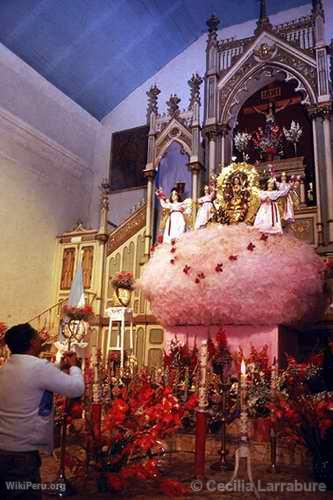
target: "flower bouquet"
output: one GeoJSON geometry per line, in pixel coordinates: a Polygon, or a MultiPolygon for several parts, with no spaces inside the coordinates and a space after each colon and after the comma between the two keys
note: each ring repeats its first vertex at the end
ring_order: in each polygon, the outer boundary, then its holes
{"type": "Polygon", "coordinates": [[[315,479],[326,483],[329,487],[333,488],[333,395],[331,375],[333,363],[333,355],[327,351],[311,357],[307,362],[297,363],[294,358],[288,356],[288,366],[281,374],[278,380],[278,389],[270,406],[272,424],[281,437],[291,442],[302,445],[309,450],[313,458],[313,470],[315,479]],[[330,365],[330,376],[326,380],[327,365],[330,365]]]}
{"type": "Polygon", "coordinates": [[[121,272],[117,272],[111,280],[111,283],[114,288],[122,288],[130,290],[133,290],[134,282],[134,278],[132,273],[123,271],[121,272]]]}
{"type": "Polygon", "coordinates": [[[299,123],[298,123],[293,120],[291,123],[290,129],[288,129],[284,127],[283,130],[284,135],[287,141],[293,143],[294,147],[295,155],[296,157],[297,151],[297,143],[299,142],[301,135],[302,137],[303,130],[299,123]]]}
{"type": "Polygon", "coordinates": [[[265,154],[270,157],[278,154],[281,148],[282,132],[279,126],[275,124],[270,124],[265,127],[265,130],[260,126],[252,136],[252,140],[256,149],[261,154],[259,155],[265,154]]]}
{"type": "Polygon", "coordinates": [[[63,306],[63,314],[69,318],[70,320],[83,321],[88,322],[93,316],[93,311],[91,305],[86,305],[82,307],[78,307],[67,304],[63,306]]]}
{"type": "Polygon", "coordinates": [[[243,159],[244,161],[245,154],[252,137],[251,134],[244,132],[237,132],[234,137],[234,141],[235,147],[238,151],[242,153],[243,159]]]}

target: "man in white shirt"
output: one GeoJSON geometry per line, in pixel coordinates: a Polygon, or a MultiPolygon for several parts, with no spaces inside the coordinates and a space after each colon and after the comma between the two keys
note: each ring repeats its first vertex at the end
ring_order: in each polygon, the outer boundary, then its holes
{"type": "Polygon", "coordinates": [[[41,350],[41,340],[36,330],[28,324],[20,324],[11,328],[6,332],[5,341],[11,352],[11,356],[6,364],[0,368],[0,499],[18,498],[22,500],[41,498],[41,490],[30,488],[26,490],[26,485],[40,483],[39,467],[41,463],[38,450],[44,448],[51,452],[53,441],[53,415],[52,406],[53,392],[72,398],[81,396],[84,391],[84,381],[74,353],[68,353],[64,355],[61,368],[70,370],[68,374],[63,372],[47,361],[39,358],[41,350]],[[13,486],[9,486],[10,481],[13,486]]]}

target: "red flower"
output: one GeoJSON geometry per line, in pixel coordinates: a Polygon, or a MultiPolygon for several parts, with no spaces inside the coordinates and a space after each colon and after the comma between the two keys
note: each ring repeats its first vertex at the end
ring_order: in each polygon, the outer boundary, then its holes
{"type": "Polygon", "coordinates": [[[250,242],[247,247],[247,251],[248,250],[252,252],[254,250],[255,246],[252,242],[250,242]]]}
{"type": "Polygon", "coordinates": [[[81,418],[82,416],[82,410],[83,410],[81,402],[76,401],[71,404],[69,412],[72,418],[81,418]]]}
{"type": "Polygon", "coordinates": [[[170,258],[170,263],[173,264],[175,263],[175,259],[173,257],[171,260],[170,258]]]}
{"type": "Polygon", "coordinates": [[[183,269],[183,271],[185,274],[189,274],[189,273],[191,269],[191,267],[187,265],[185,265],[183,269]]]}
{"type": "Polygon", "coordinates": [[[176,247],[173,246],[170,250],[171,253],[175,253],[176,251],[176,247]]]}
{"type": "Polygon", "coordinates": [[[260,238],[260,240],[265,241],[267,241],[268,237],[268,235],[263,233],[260,238]]]}
{"type": "Polygon", "coordinates": [[[218,263],[215,268],[215,271],[218,272],[223,272],[223,263],[218,263]]]}
{"type": "Polygon", "coordinates": [[[195,278],[195,282],[196,284],[200,283],[200,279],[199,278],[195,278]]]}
{"type": "Polygon", "coordinates": [[[161,491],[167,496],[170,497],[184,496],[188,494],[189,492],[187,488],[183,484],[176,480],[168,479],[164,479],[160,484],[161,491]]]}
{"type": "Polygon", "coordinates": [[[171,245],[173,245],[173,247],[176,243],[176,239],[172,239],[171,241],[171,245]]]}
{"type": "Polygon", "coordinates": [[[199,272],[198,274],[197,272],[197,277],[200,279],[205,279],[205,274],[203,272],[199,272]]]}
{"type": "Polygon", "coordinates": [[[120,474],[112,473],[107,473],[107,484],[111,491],[122,491],[124,488],[124,482],[120,474]]]}
{"type": "Polygon", "coordinates": [[[230,255],[229,258],[230,261],[236,261],[238,258],[238,256],[236,255],[230,255]]]}
{"type": "Polygon", "coordinates": [[[158,235],[157,240],[158,243],[163,243],[163,235],[159,234],[161,235],[158,235]]]}

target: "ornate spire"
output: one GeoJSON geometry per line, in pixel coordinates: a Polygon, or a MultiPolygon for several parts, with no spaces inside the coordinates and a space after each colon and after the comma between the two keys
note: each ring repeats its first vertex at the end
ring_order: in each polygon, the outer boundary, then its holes
{"type": "Polygon", "coordinates": [[[317,16],[319,15],[320,16],[324,19],[324,10],[322,2],[322,0],[312,0],[312,16],[316,17],[317,16]]]}
{"type": "Polygon", "coordinates": [[[148,97],[147,113],[146,114],[147,122],[149,125],[151,112],[153,112],[158,115],[158,96],[161,92],[155,84],[155,85],[151,87],[149,91],[145,92],[148,97]]]}
{"type": "Polygon", "coordinates": [[[207,23],[208,29],[208,43],[210,43],[212,41],[216,41],[217,37],[218,25],[219,27],[220,22],[219,18],[217,16],[213,15],[208,19],[207,23]]]}
{"type": "Polygon", "coordinates": [[[203,79],[196,73],[194,73],[188,83],[188,84],[190,88],[190,99],[189,108],[190,110],[193,106],[194,102],[198,102],[200,105],[200,87],[203,81],[203,79]]]}
{"type": "Polygon", "coordinates": [[[272,27],[271,22],[270,24],[269,18],[267,14],[267,9],[266,0],[259,0],[260,4],[260,9],[259,18],[257,22],[257,26],[255,32],[256,35],[260,33],[263,29],[271,29],[272,27]]]}
{"type": "Polygon", "coordinates": [[[168,113],[170,117],[175,117],[179,115],[180,111],[179,104],[181,101],[181,99],[175,94],[171,94],[171,95],[168,101],[166,102],[167,106],[168,113]]]}

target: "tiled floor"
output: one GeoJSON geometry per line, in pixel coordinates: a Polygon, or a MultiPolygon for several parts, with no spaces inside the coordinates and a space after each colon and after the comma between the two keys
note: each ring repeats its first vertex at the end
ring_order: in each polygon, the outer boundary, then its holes
{"type": "MultiPolygon", "coordinates": [[[[250,492],[244,464],[236,482],[234,492],[222,492],[232,473],[223,474],[211,472],[208,461],[206,469],[207,479],[201,482],[193,482],[193,455],[186,453],[173,453],[165,458],[161,478],[171,478],[181,480],[188,488],[189,494],[181,498],[188,498],[193,500],[214,499],[232,500],[241,498],[246,499],[256,498],[254,493],[250,492]]],[[[267,472],[267,466],[255,465],[253,469],[253,474],[256,485],[259,489],[260,500],[323,500],[333,499],[333,492],[324,492],[318,490],[314,492],[304,491],[290,491],[290,489],[310,488],[313,481],[310,470],[303,469],[298,466],[286,466],[274,475],[267,472]]],[[[148,499],[153,500],[164,499],[167,498],[160,493],[158,479],[154,482],[139,482],[134,480],[122,494],[106,493],[98,493],[95,481],[91,478],[85,482],[74,477],[70,478],[78,493],[72,498],[80,500],[88,498],[105,499],[114,499],[135,498],[143,500],[148,499]]],[[[43,456],[42,476],[44,481],[53,481],[57,474],[57,462],[52,458],[43,456]]]]}

